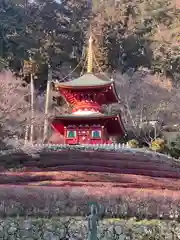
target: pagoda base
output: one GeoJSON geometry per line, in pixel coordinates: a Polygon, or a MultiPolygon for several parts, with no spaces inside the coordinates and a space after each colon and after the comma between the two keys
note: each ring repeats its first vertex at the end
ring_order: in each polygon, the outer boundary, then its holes
{"type": "MultiPolygon", "coordinates": [[[[92,114],[94,115],[84,116],[79,116],[69,115],[56,117],[52,122],[52,127],[55,131],[55,132],[59,134],[59,139],[63,137],[64,143],[65,144],[73,145],[94,144],[108,144],[113,142],[110,139],[110,137],[116,135],[123,136],[124,134],[124,130],[121,124],[121,120],[119,116],[110,116],[102,114],[92,114]]],[[[51,143],[55,143],[52,140],[51,143]]]]}

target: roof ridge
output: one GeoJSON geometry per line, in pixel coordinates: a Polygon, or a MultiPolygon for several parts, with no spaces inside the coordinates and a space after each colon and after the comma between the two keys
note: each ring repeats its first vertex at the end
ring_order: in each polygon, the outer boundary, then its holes
{"type": "Polygon", "coordinates": [[[58,84],[56,84],[60,86],[75,87],[90,87],[101,86],[105,85],[110,84],[115,81],[111,80],[113,79],[110,79],[104,75],[95,73],[86,73],[81,76],[72,80],[64,82],[58,84]]]}

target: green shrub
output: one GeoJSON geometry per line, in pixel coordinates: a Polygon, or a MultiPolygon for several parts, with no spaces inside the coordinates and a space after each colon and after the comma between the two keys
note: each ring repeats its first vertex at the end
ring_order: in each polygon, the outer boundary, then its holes
{"type": "Polygon", "coordinates": [[[178,159],[179,157],[180,159],[180,136],[176,136],[178,137],[172,141],[171,142],[168,148],[168,153],[173,157],[178,159]]]}
{"type": "Polygon", "coordinates": [[[128,141],[128,145],[132,148],[138,148],[139,146],[139,142],[135,139],[131,139],[133,140],[128,141]]]}

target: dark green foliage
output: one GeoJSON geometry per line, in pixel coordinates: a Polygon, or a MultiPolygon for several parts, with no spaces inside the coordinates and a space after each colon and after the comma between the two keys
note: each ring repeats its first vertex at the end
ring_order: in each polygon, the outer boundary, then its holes
{"type": "MultiPolygon", "coordinates": [[[[47,1],[35,1],[31,3],[27,1],[20,1],[4,0],[0,2],[0,56],[3,62],[7,62],[10,68],[18,72],[22,68],[23,60],[28,58],[30,53],[39,65],[39,67],[44,74],[39,77],[38,80],[42,78],[47,78],[47,70],[42,66],[49,61],[55,71],[61,69],[62,64],[68,63],[67,65],[74,67],[82,56],[82,49],[84,42],[84,36],[86,33],[87,25],[88,9],[89,9],[88,4],[84,5],[84,1],[78,1],[78,5],[71,1],[62,1],[61,4],[55,1],[45,0],[47,1]],[[82,28],[85,21],[86,29],[82,28]],[[74,54],[74,58],[72,58],[72,51],[74,54]],[[84,17],[81,16],[83,12],[84,17]]],[[[38,86],[42,85],[40,82],[38,86]]]]}
{"type": "Polygon", "coordinates": [[[180,156],[180,136],[178,136],[175,140],[170,143],[169,149],[169,153],[172,157],[177,158],[179,158],[180,156]]]}
{"type": "MultiPolygon", "coordinates": [[[[43,74],[38,79],[39,86],[42,85],[41,78],[46,79],[47,71],[40,66],[49,61],[54,69],[57,73],[55,76],[61,78],[60,72],[66,73],[76,66],[83,57],[83,46],[85,46],[89,31],[90,22],[91,23],[95,41],[95,52],[98,65],[94,68],[98,71],[105,70],[114,70],[118,69],[125,72],[129,69],[136,69],[143,66],[159,72],[171,74],[173,78],[178,77],[180,59],[178,53],[179,46],[178,41],[178,35],[180,24],[179,10],[167,1],[159,0],[155,2],[134,0],[130,3],[126,0],[122,0],[118,3],[113,0],[99,2],[99,1],[75,0],[62,0],[61,3],[54,0],[37,0],[31,3],[27,0],[2,0],[0,3],[0,66],[9,65],[11,69],[18,71],[22,66],[23,60],[28,58],[29,52],[38,63],[43,74]],[[66,64],[66,69],[63,68],[66,64]]],[[[77,68],[78,74],[81,69],[77,68]]],[[[84,61],[80,66],[84,66],[84,61]]]]}
{"type": "Polygon", "coordinates": [[[164,75],[164,71],[168,71],[172,73],[174,78],[178,76],[179,60],[179,51],[178,36],[180,25],[180,15],[179,10],[171,3],[173,2],[159,0],[155,2],[153,1],[143,1],[135,0],[131,2],[124,0],[119,1],[116,5],[113,0],[109,1],[104,1],[99,5],[94,18],[93,21],[95,28],[94,32],[98,39],[99,45],[103,47],[104,51],[100,58],[98,53],[97,55],[103,68],[104,65],[113,69],[119,69],[125,73],[128,69],[133,69],[136,71],[137,68],[142,67],[150,68],[155,72],[160,72],[164,75]],[[97,34],[102,32],[102,34],[97,34]]]}

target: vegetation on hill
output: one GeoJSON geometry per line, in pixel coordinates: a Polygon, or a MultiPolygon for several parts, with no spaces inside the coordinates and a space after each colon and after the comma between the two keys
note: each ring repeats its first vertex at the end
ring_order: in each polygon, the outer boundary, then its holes
{"type": "Polygon", "coordinates": [[[31,51],[34,57],[40,65],[50,59],[54,70],[61,71],[63,65],[70,67],[76,65],[83,56],[83,52],[90,26],[93,31],[97,50],[96,57],[100,68],[107,70],[120,70],[124,72],[131,68],[135,71],[141,66],[149,68],[154,72],[170,73],[174,78],[178,77],[179,67],[179,40],[180,18],[179,9],[169,1],[159,0],[155,2],[151,1],[142,1],[134,0],[130,2],[126,0],[114,1],[116,0],[94,1],[90,2],[85,0],[73,1],[75,0],[64,0],[59,3],[54,0],[51,1],[47,0],[24,1],[16,0],[2,0],[0,4],[0,32],[1,36],[0,45],[0,56],[3,62],[7,63],[11,68],[18,70],[21,66],[23,60],[28,58],[28,52],[31,51]]]}
{"type": "MultiPolygon", "coordinates": [[[[47,78],[47,62],[51,64],[53,71],[53,79],[67,80],[85,71],[85,49],[89,32],[93,31],[95,60],[95,71],[108,71],[113,74],[116,81],[117,91],[121,99],[121,105],[111,106],[107,112],[117,112],[121,110],[128,133],[128,140],[134,139],[138,140],[140,146],[145,143],[149,147],[156,138],[161,138],[162,127],[164,123],[172,125],[178,121],[179,117],[179,62],[179,47],[180,11],[172,2],[161,0],[156,1],[134,0],[130,2],[126,0],[117,1],[113,0],[97,1],[77,0],[63,0],[59,2],[52,0],[36,0],[32,1],[22,0],[1,0],[0,5],[0,69],[8,67],[11,71],[19,73],[25,60],[31,55],[38,65],[37,77],[35,84],[37,91],[36,97],[41,99],[41,107],[37,106],[37,115],[42,125],[42,107],[44,103],[44,96],[38,96],[45,90],[47,78]],[[159,120],[158,125],[149,125],[149,120],[159,120]]],[[[26,121],[19,120],[19,124],[29,125],[29,102],[22,100],[27,106],[20,106],[23,113],[27,112],[26,121]]],[[[6,107],[10,109],[13,98],[8,100],[6,107]]],[[[24,93],[18,92],[18,98],[22,97],[24,93]]],[[[57,107],[56,103],[51,102],[51,105],[57,107]]],[[[57,111],[64,111],[60,106],[57,111]]],[[[13,135],[18,131],[13,130],[13,135]]],[[[29,83],[27,77],[25,82],[29,83]]]]}
{"type": "MultiPolygon", "coordinates": [[[[42,143],[44,116],[44,93],[48,76],[48,64],[52,66],[53,80],[68,80],[86,71],[86,59],[85,50],[90,31],[93,33],[95,70],[99,72],[109,72],[115,79],[117,92],[122,102],[103,109],[108,113],[117,113],[121,112],[128,135],[120,141],[128,142],[130,147],[134,148],[145,147],[157,152],[167,153],[176,158],[180,158],[180,136],[168,144],[164,138],[162,132],[166,124],[171,126],[179,122],[180,104],[180,33],[180,11],[173,1],[163,0],[131,0],[91,0],[0,0],[0,134],[0,143],[18,147],[29,131],[31,120],[34,124],[34,140],[42,143]],[[32,118],[30,102],[29,76],[25,77],[22,73],[23,63],[31,56],[38,66],[36,74],[34,117],[32,118]]],[[[179,207],[180,200],[179,187],[179,162],[161,154],[155,154],[143,150],[123,148],[115,153],[111,152],[115,159],[108,153],[102,154],[102,146],[94,147],[95,152],[81,151],[61,151],[57,153],[58,149],[42,152],[33,151],[27,143],[23,151],[7,154],[2,150],[0,158],[0,184],[37,184],[46,186],[29,187],[1,186],[0,197],[0,217],[9,217],[0,221],[0,238],[7,239],[9,235],[14,239],[28,238],[33,239],[57,238],[65,239],[73,237],[80,239],[86,239],[86,227],[83,221],[69,220],[61,224],[53,216],[83,216],[87,214],[88,204],[92,200],[98,202],[104,206],[106,211],[103,217],[113,217],[126,219],[118,223],[111,224],[106,220],[100,221],[100,238],[113,239],[125,238],[132,239],[178,239],[180,214],[179,207]],[[167,221],[139,221],[145,219],[159,218],[167,221]],[[27,218],[41,215],[41,219],[27,218]],[[61,186],[58,190],[52,185],[61,186]],[[59,175],[52,171],[59,171],[59,175]],[[22,218],[8,218],[18,216],[22,218]],[[80,171],[84,171],[81,176],[80,171]],[[51,188],[46,187],[51,184],[51,188]]],[[[52,94],[48,117],[70,111],[63,101],[53,102],[52,94]]]]}

